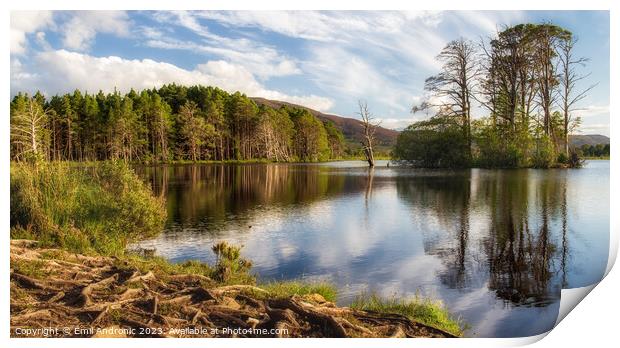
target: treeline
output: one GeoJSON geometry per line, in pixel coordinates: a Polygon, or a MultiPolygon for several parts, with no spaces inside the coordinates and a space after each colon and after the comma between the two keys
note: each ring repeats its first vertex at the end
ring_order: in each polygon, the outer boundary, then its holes
{"type": "Polygon", "coordinates": [[[424,102],[413,107],[412,112],[433,112],[431,119],[412,124],[400,134],[393,155],[395,159],[426,167],[460,167],[471,166],[494,167],[548,167],[558,165],[580,166],[578,149],[569,149],[568,135],[580,125],[580,119],[574,115],[576,104],[584,98],[593,86],[579,90],[581,81],[588,75],[580,74],[578,70],[588,60],[574,56],[576,40],[570,31],[549,23],[539,24],[522,24],[505,28],[487,41],[478,43],[462,38],[451,42],[436,56],[442,67],[439,73],[426,79],[425,86],[428,96],[424,102]],[[481,106],[487,113],[487,117],[472,119],[473,106],[481,106]]]}
{"type": "Polygon", "coordinates": [[[593,145],[585,144],[580,147],[580,149],[582,154],[586,157],[609,157],[610,155],[610,144],[599,144],[593,145]]]}
{"type": "Polygon", "coordinates": [[[33,96],[20,93],[13,98],[10,109],[11,121],[11,159],[18,160],[34,156],[53,161],[90,161],[116,159],[132,162],[166,162],[176,160],[198,161],[203,160],[224,161],[228,160],[321,161],[342,156],[345,148],[343,135],[331,122],[323,122],[304,109],[285,106],[278,109],[257,105],[253,100],[238,92],[230,94],[218,88],[201,86],[188,87],[171,84],[160,88],[122,94],[118,92],[91,94],[77,90],[71,94],[57,95],[48,100],[39,91],[33,96]]]}

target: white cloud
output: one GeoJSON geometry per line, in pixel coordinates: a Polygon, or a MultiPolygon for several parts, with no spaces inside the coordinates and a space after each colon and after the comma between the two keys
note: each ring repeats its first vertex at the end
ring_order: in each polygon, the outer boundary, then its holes
{"type": "Polygon", "coordinates": [[[32,33],[53,24],[52,13],[51,11],[12,11],[10,17],[10,54],[21,54],[25,53],[27,42],[27,34],[32,33]]]}
{"type": "Polygon", "coordinates": [[[234,27],[254,27],[292,37],[318,41],[339,41],[354,38],[356,33],[362,32],[371,33],[381,32],[386,33],[396,33],[402,21],[422,21],[426,24],[433,26],[437,24],[439,16],[438,12],[421,11],[399,12],[377,11],[373,12],[365,11],[202,11],[195,13],[197,17],[215,20],[223,24],[234,27]]]}
{"type": "Polygon", "coordinates": [[[39,73],[33,74],[25,72],[19,61],[14,60],[11,72],[11,90],[14,95],[17,91],[33,92],[38,89],[48,95],[69,92],[75,89],[85,90],[92,93],[99,90],[112,91],[116,88],[120,91],[158,87],[167,83],[175,83],[183,85],[192,85],[197,84],[217,86],[231,92],[240,91],[250,96],[261,97],[286,101],[323,111],[327,110],[334,105],[331,99],[314,95],[304,96],[290,95],[266,88],[255,79],[251,72],[243,67],[223,61],[211,61],[198,65],[194,70],[187,70],[168,63],[148,59],[138,60],[129,60],[114,56],[104,57],[96,57],[85,54],[63,50],[41,52],[37,55],[31,69],[39,73]]]}
{"type": "Polygon", "coordinates": [[[583,118],[589,118],[599,116],[609,116],[609,105],[589,105],[584,107],[583,107],[573,111],[573,115],[574,114],[583,118]]]}
{"type": "MultiPolygon", "coordinates": [[[[297,54],[301,71],[322,90],[335,95],[343,95],[353,100],[366,99],[378,109],[395,111],[407,116],[411,105],[411,95],[419,94],[422,87],[412,84],[413,77],[421,71],[435,70],[439,67],[434,57],[449,39],[444,39],[437,28],[442,18],[442,13],[433,12],[355,11],[351,12],[333,11],[275,11],[271,12],[227,11],[205,11],[191,13],[195,18],[215,20],[220,24],[236,28],[255,28],[301,39],[302,54],[297,54]]],[[[201,33],[206,36],[204,29],[201,25],[201,33]]]]}
{"type": "Polygon", "coordinates": [[[187,50],[193,52],[200,52],[224,58],[233,63],[246,67],[262,80],[274,76],[287,76],[301,73],[295,61],[281,54],[274,48],[268,45],[245,38],[224,37],[210,32],[208,28],[199,23],[199,18],[193,12],[183,11],[173,11],[171,12],[158,12],[153,16],[161,23],[167,25],[171,24],[182,27],[193,32],[202,38],[195,41],[184,41],[169,37],[150,38],[145,42],[148,46],[157,48],[187,50]]]}
{"type": "Polygon", "coordinates": [[[263,79],[274,76],[284,76],[298,74],[301,72],[294,61],[285,57],[279,55],[275,49],[269,47],[257,45],[246,39],[237,39],[219,38],[216,43],[212,41],[208,44],[202,44],[190,41],[181,41],[170,39],[147,40],[146,45],[154,48],[186,50],[193,52],[201,52],[227,58],[231,62],[245,67],[253,73],[263,79]]]}
{"type": "Polygon", "coordinates": [[[64,47],[83,51],[89,48],[98,32],[107,33],[111,33],[120,36],[124,36],[128,35],[130,26],[129,19],[126,13],[122,11],[74,11],[70,13],[71,17],[62,25],[61,29],[64,47]]]}

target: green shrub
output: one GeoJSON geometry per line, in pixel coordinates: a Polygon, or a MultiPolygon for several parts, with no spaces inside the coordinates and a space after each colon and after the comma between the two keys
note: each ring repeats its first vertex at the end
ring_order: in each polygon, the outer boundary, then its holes
{"type": "Polygon", "coordinates": [[[444,117],[435,117],[427,121],[416,122],[408,127],[399,134],[397,141],[392,153],[393,159],[399,161],[412,165],[420,167],[433,168],[452,168],[465,167],[469,165],[469,158],[468,145],[463,133],[463,128],[450,118],[444,117]]]}
{"type": "Polygon", "coordinates": [[[473,127],[473,132],[475,147],[476,148],[474,161],[477,166],[488,168],[513,168],[526,167],[530,165],[528,155],[530,148],[532,139],[528,132],[520,126],[516,126],[517,132],[509,125],[496,125],[492,123],[490,119],[474,120],[473,127]]]}
{"type": "Polygon", "coordinates": [[[224,241],[213,245],[212,250],[216,255],[216,262],[215,269],[213,273],[213,278],[218,281],[223,283],[238,284],[251,284],[255,283],[255,278],[249,272],[252,266],[251,261],[240,257],[241,246],[230,245],[224,241]]]}
{"type": "Polygon", "coordinates": [[[563,164],[568,164],[569,160],[569,158],[564,152],[560,152],[558,155],[557,160],[558,163],[563,164]]]}
{"type": "Polygon", "coordinates": [[[105,255],[118,255],[123,253],[127,243],[141,239],[154,236],[160,232],[166,219],[164,201],[153,196],[149,187],[137,177],[127,165],[120,163],[106,162],[91,166],[79,167],[64,163],[46,162],[25,163],[11,163],[10,186],[11,193],[10,202],[11,207],[10,220],[12,238],[29,238],[38,240],[45,245],[64,248],[72,251],[86,253],[97,253],[105,255]]]}
{"type": "Polygon", "coordinates": [[[569,156],[567,162],[568,166],[571,168],[582,168],[584,164],[585,161],[582,156],[578,149],[572,148],[570,148],[569,152],[569,156]]]}
{"type": "Polygon", "coordinates": [[[554,164],[554,160],[557,158],[554,146],[552,140],[547,136],[544,135],[537,140],[536,145],[534,151],[532,155],[532,166],[535,168],[549,168],[554,164]]]}

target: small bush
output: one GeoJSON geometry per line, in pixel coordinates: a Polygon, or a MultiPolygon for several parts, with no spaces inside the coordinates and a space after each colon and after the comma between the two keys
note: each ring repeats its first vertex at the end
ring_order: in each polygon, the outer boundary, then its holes
{"type": "Polygon", "coordinates": [[[249,272],[252,266],[251,261],[240,257],[241,246],[230,245],[224,241],[216,244],[212,247],[212,251],[216,254],[216,262],[215,269],[213,273],[213,278],[219,282],[235,284],[255,284],[255,278],[249,272]]]}
{"type": "Polygon", "coordinates": [[[582,156],[578,150],[574,148],[570,148],[569,153],[568,162],[567,160],[569,168],[582,168],[585,162],[585,161],[582,156]]]}
{"type": "Polygon", "coordinates": [[[47,163],[43,162],[27,163],[11,163],[10,185],[11,225],[11,237],[36,239],[44,245],[58,247],[81,253],[97,253],[105,255],[118,255],[124,253],[127,243],[156,235],[162,230],[166,217],[164,201],[153,196],[149,187],[137,177],[129,167],[121,163],[107,162],[91,166],[79,167],[64,163],[47,163]]]}
{"type": "Polygon", "coordinates": [[[538,138],[532,157],[532,166],[535,168],[549,168],[553,165],[556,158],[555,150],[553,144],[552,140],[547,136],[542,136],[539,140],[538,138]]]}
{"type": "Polygon", "coordinates": [[[569,160],[569,158],[564,152],[560,152],[557,159],[557,162],[561,164],[568,164],[569,160]]]}

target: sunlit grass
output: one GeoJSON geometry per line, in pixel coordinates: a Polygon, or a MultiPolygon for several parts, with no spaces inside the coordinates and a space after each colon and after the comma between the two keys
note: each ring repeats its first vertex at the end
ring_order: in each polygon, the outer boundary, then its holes
{"type": "Polygon", "coordinates": [[[276,281],[258,285],[259,287],[267,291],[267,294],[261,296],[272,298],[287,298],[296,295],[301,296],[305,295],[318,294],[322,296],[325,300],[332,302],[336,302],[337,291],[334,285],[324,282],[287,281],[276,281]]]}
{"type": "Polygon", "coordinates": [[[369,295],[362,295],[357,298],[351,303],[350,307],[356,309],[384,313],[400,314],[420,323],[434,327],[452,334],[461,337],[465,328],[460,319],[455,319],[440,301],[434,301],[430,299],[423,299],[417,296],[411,299],[387,298],[382,298],[375,294],[369,295]]]}

